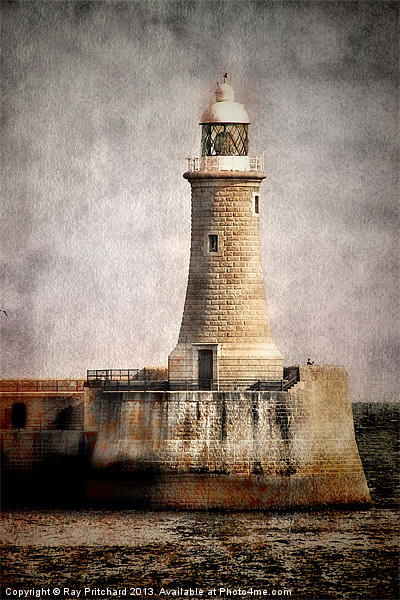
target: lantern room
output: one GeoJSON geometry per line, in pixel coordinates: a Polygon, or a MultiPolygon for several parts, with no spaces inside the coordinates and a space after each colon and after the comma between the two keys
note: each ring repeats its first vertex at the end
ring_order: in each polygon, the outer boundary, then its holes
{"type": "Polygon", "coordinates": [[[248,115],[243,106],[234,100],[235,93],[232,87],[226,82],[227,74],[225,74],[223,83],[217,87],[215,94],[215,100],[204,112],[201,118],[200,124],[202,128],[201,157],[188,158],[188,171],[263,171],[263,153],[249,158],[249,144],[248,129],[250,124],[248,115]]]}
{"type": "Polygon", "coordinates": [[[202,156],[247,156],[248,152],[248,132],[249,118],[243,106],[234,101],[234,89],[227,83],[225,74],[223,84],[219,85],[216,91],[216,101],[203,113],[200,124],[202,125],[202,156]]]}

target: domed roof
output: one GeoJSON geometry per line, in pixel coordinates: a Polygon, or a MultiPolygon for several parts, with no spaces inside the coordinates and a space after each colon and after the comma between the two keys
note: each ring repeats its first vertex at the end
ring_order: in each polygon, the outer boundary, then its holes
{"type": "Polygon", "coordinates": [[[242,123],[249,124],[249,119],[247,113],[244,109],[243,105],[234,102],[234,90],[230,85],[224,82],[224,83],[218,86],[216,92],[216,102],[209,106],[203,114],[200,122],[201,124],[220,123],[242,123]]]}
{"type": "Polygon", "coordinates": [[[228,84],[227,83],[223,83],[217,87],[217,89],[215,93],[217,102],[218,101],[233,101],[234,99],[234,91],[232,87],[228,84]]]}

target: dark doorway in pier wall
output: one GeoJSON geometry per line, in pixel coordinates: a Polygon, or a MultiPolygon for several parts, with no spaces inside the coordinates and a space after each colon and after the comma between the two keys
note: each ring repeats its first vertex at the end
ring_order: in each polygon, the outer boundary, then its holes
{"type": "Polygon", "coordinates": [[[22,402],[18,402],[13,404],[12,409],[12,413],[11,417],[12,421],[12,428],[17,429],[23,429],[26,427],[27,419],[27,411],[26,404],[22,402]]]}
{"type": "Polygon", "coordinates": [[[73,429],[74,423],[74,412],[72,407],[68,406],[60,411],[57,415],[55,419],[55,425],[58,430],[62,430],[73,429]]]}
{"type": "Polygon", "coordinates": [[[213,372],[213,351],[208,349],[202,349],[198,351],[198,384],[199,390],[210,390],[212,386],[213,372]]]}

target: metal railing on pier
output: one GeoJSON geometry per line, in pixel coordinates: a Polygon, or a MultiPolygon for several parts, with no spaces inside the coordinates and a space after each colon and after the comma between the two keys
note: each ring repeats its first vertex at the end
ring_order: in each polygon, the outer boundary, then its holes
{"type": "Polygon", "coordinates": [[[145,374],[145,369],[100,369],[96,370],[87,370],[87,381],[88,385],[110,381],[115,381],[126,382],[135,381],[139,379],[139,373],[141,372],[145,374]]]}
{"type": "Polygon", "coordinates": [[[53,379],[46,380],[40,379],[4,379],[0,381],[0,393],[38,393],[52,393],[67,392],[72,393],[83,392],[84,386],[84,380],[63,379],[59,380],[53,379]]]}
{"type": "Polygon", "coordinates": [[[155,378],[153,374],[144,368],[142,369],[121,369],[87,370],[87,383],[89,387],[101,387],[108,391],[166,391],[168,388],[168,380],[155,378]]]}
{"type": "Polygon", "coordinates": [[[297,382],[297,378],[292,378],[288,379],[274,380],[261,380],[247,379],[233,380],[229,379],[207,380],[173,380],[169,382],[169,389],[172,391],[286,391],[297,382]]]}
{"type": "Polygon", "coordinates": [[[288,391],[299,379],[299,372],[297,367],[289,367],[285,369],[283,380],[228,379],[206,379],[202,380],[196,379],[187,379],[171,380],[151,378],[145,369],[88,370],[87,375],[87,382],[90,387],[100,387],[109,392],[128,391],[288,391]]]}

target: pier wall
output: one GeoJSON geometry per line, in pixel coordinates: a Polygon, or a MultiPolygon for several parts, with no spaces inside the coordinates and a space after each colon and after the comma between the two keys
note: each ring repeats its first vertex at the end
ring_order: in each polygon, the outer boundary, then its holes
{"type": "Polygon", "coordinates": [[[0,430],[38,431],[45,430],[84,430],[84,401],[85,395],[84,380],[67,379],[59,380],[19,379],[1,379],[0,384],[0,430]]]}
{"type": "Polygon", "coordinates": [[[93,501],[127,502],[131,506],[191,509],[256,509],[335,504],[364,504],[369,502],[369,495],[355,440],[347,371],[339,367],[299,367],[299,381],[288,391],[116,391],[109,388],[85,386],[83,381],[3,380],[1,384],[1,449],[3,478],[6,486],[25,490],[19,478],[29,477],[33,486],[40,479],[42,490],[50,489],[53,477],[67,484],[73,498],[74,484],[81,488],[85,479],[86,497],[93,501]],[[20,413],[12,415],[15,403],[26,407],[25,424],[20,413]]]}
{"type": "Polygon", "coordinates": [[[331,504],[361,504],[369,502],[369,494],[355,440],[347,372],[342,367],[300,367],[300,380],[291,390],[284,392],[252,392],[248,391],[224,392],[193,391],[161,392],[107,392],[92,390],[87,402],[88,427],[97,430],[97,441],[92,460],[92,476],[88,489],[89,496],[107,500],[118,498],[149,506],[168,508],[199,508],[254,509],[331,504]]]}

